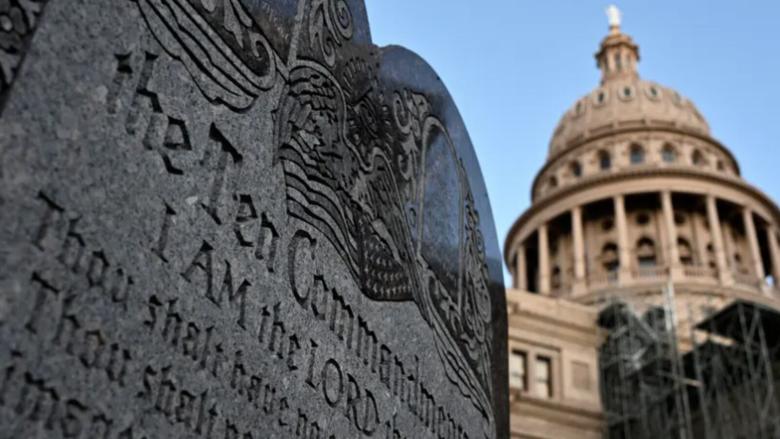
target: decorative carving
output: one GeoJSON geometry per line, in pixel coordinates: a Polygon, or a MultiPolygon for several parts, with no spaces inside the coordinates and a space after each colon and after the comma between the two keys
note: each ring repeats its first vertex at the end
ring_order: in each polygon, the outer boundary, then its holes
{"type": "Polygon", "coordinates": [[[327,65],[333,67],[336,60],[336,51],[346,41],[352,39],[353,31],[352,15],[345,0],[313,0],[310,7],[308,27],[308,33],[311,46],[318,46],[327,65]]]}
{"type": "Polygon", "coordinates": [[[45,5],[47,0],[0,0],[0,109],[1,111],[7,93],[16,78],[25,55],[31,38],[37,26],[39,17],[45,5]]]}
{"type": "Polygon", "coordinates": [[[252,105],[261,92],[272,88],[276,75],[276,57],[269,43],[239,0],[134,0],[138,6],[148,26],[166,52],[173,58],[183,63],[201,92],[213,103],[223,104],[235,110],[246,110],[252,105]]]}
{"type": "Polygon", "coordinates": [[[449,378],[478,407],[493,428],[490,325],[491,310],[484,243],[467,178],[444,124],[434,115],[433,107],[424,93],[408,89],[386,89],[379,79],[376,54],[347,54],[346,48],[354,33],[352,13],[344,0],[310,0],[302,39],[325,63],[295,58],[284,65],[238,0],[135,0],[153,34],[170,56],[183,63],[201,91],[211,102],[239,110],[248,109],[257,97],[272,85],[277,67],[287,72],[281,98],[274,112],[275,162],[284,169],[288,214],[317,228],[338,251],[366,297],[380,301],[414,301],[435,334],[436,344],[449,378]],[[435,167],[425,168],[425,156],[433,143],[443,141],[447,161],[454,164],[455,185],[437,196],[452,197],[456,212],[445,226],[457,230],[454,268],[426,259],[427,244],[423,241],[425,180],[437,178],[435,167]]]}
{"type": "MultiPolygon", "coordinates": [[[[350,58],[334,69],[303,60],[291,68],[289,79],[276,112],[274,138],[277,146],[276,159],[284,168],[289,215],[312,225],[324,234],[342,257],[366,296],[379,301],[415,301],[436,336],[436,345],[449,377],[476,405],[493,426],[491,402],[492,391],[490,322],[491,310],[484,244],[468,181],[444,126],[432,113],[430,103],[424,94],[410,90],[391,90],[392,108],[385,103],[385,95],[370,58],[350,58]],[[460,242],[457,249],[459,273],[445,273],[425,259],[422,235],[423,182],[438,175],[426,175],[424,156],[432,143],[440,140],[441,135],[447,144],[446,153],[457,166],[457,183],[453,194],[436,194],[442,197],[454,197],[463,219],[454,218],[460,242]],[[455,277],[455,282],[445,282],[446,277],[455,277]]],[[[333,63],[333,57],[326,51],[326,62],[333,63]]]]}
{"type": "MultiPolygon", "coordinates": [[[[303,377],[320,402],[347,415],[353,433],[408,435],[404,425],[396,424],[395,409],[405,407],[419,429],[436,436],[470,436],[482,426],[485,437],[501,436],[506,430],[496,422],[504,347],[493,317],[503,305],[489,274],[483,230],[472,187],[470,146],[448,96],[428,68],[398,48],[378,49],[368,41],[358,0],[283,0],[259,4],[237,0],[129,0],[116,9],[140,17],[123,43],[99,49],[114,69],[91,72],[104,83],[93,94],[103,107],[102,123],[147,188],[166,192],[151,195],[155,206],[134,199],[134,172],[111,173],[100,159],[76,173],[91,187],[82,195],[71,192],[83,188],[52,171],[50,195],[38,194],[42,219],[29,241],[42,263],[35,267],[23,334],[30,339],[52,331],[51,347],[69,352],[84,368],[105,371],[111,385],[128,386],[151,415],[174,421],[173,404],[203,406],[202,427],[192,418],[174,420],[178,428],[211,434],[211,427],[229,437],[240,435],[242,426],[216,407],[221,400],[189,384],[202,379],[230,380],[230,387],[286,433],[322,424],[326,411],[308,419],[285,388],[276,388],[274,371],[256,362],[257,348],[293,379],[303,377]],[[122,347],[110,324],[98,327],[79,301],[91,303],[98,298],[97,312],[105,305],[121,307],[129,328],[140,308],[144,315],[140,324],[154,341],[154,349],[122,347]],[[374,319],[377,308],[394,314],[414,308],[418,310],[398,319],[416,324],[433,358],[401,345],[384,320],[374,319]],[[127,206],[138,208],[127,219],[144,218],[141,226],[127,225],[112,212],[90,219],[91,196],[106,198],[130,194],[127,206]],[[204,372],[197,380],[182,376],[188,372],[155,357],[157,347],[197,363],[204,372]],[[287,20],[261,29],[256,14],[276,9],[287,20]],[[442,371],[452,384],[441,390],[425,380],[442,371]],[[483,420],[472,426],[458,420],[461,408],[483,420]],[[282,35],[289,35],[289,56],[274,51],[282,35]],[[286,273],[292,290],[267,288],[286,273]],[[409,67],[415,81],[393,79],[393,75],[409,67]],[[336,261],[320,261],[321,252],[336,252],[336,261]],[[393,415],[380,410],[389,406],[379,399],[393,398],[393,415]],[[451,406],[452,392],[460,392],[463,401],[451,406]],[[97,244],[115,233],[117,243],[97,244]],[[257,343],[250,349],[242,338],[248,336],[257,343]],[[339,350],[324,348],[338,339],[339,350]],[[60,207],[55,198],[78,208],[60,207]],[[138,157],[134,147],[153,158],[138,157]],[[375,394],[377,381],[387,389],[375,394]],[[323,331],[302,327],[311,322],[323,331]]],[[[23,8],[32,4],[25,26],[37,17],[44,0],[0,0],[0,32],[7,31],[2,7],[23,8]]],[[[78,157],[88,157],[104,133],[84,132],[78,157]]],[[[0,104],[11,78],[2,45],[0,104]]]]}

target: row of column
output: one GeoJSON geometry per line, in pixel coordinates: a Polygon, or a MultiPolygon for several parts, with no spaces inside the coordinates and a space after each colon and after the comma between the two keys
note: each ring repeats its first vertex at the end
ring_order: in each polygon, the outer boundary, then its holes
{"type": "MultiPolygon", "coordinates": [[[[731,285],[733,281],[732,274],[728,261],[732,252],[730,239],[724,240],[715,196],[708,194],[706,198],[707,221],[710,229],[720,284],[731,285]]],[[[664,228],[666,232],[663,247],[670,261],[670,274],[674,279],[684,276],[677,243],[677,236],[671,191],[661,191],[661,200],[664,228]]],[[[613,197],[615,223],[617,230],[619,260],[618,283],[623,284],[631,279],[630,267],[631,249],[629,241],[624,196],[620,194],[613,197]]],[[[582,206],[575,206],[570,212],[572,227],[574,258],[574,269],[573,296],[587,289],[585,248],[582,219],[582,206]]],[[[539,267],[538,292],[542,294],[550,294],[550,264],[548,226],[546,222],[538,226],[538,261],[539,267]]],[[[743,220],[748,241],[755,275],[763,283],[765,276],[752,210],[746,206],[742,208],[743,220]]],[[[771,224],[766,230],[772,266],[772,274],[776,283],[780,281],[780,246],[777,241],[777,229],[771,224]]],[[[525,243],[520,243],[517,250],[515,273],[515,287],[522,290],[527,290],[527,268],[525,258],[525,243]]]]}

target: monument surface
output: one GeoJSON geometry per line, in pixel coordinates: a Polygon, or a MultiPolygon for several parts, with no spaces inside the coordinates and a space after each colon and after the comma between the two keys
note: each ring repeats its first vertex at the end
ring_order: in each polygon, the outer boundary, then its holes
{"type": "Polygon", "coordinates": [[[362,0],[0,0],[0,437],[132,439],[150,438],[507,438],[506,311],[498,245],[482,175],[464,125],[445,87],[425,61],[404,48],[373,46],[362,0]]]}

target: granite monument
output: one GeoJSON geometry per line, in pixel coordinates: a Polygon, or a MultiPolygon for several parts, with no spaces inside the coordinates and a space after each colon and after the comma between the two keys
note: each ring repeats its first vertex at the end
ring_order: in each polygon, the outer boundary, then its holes
{"type": "Polygon", "coordinates": [[[362,0],[0,0],[0,437],[127,439],[158,438],[507,438],[506,311],[498,245],[484,183],[467,131],[444,85],[425,61],[405,48],[373,46],[362,0]]]}

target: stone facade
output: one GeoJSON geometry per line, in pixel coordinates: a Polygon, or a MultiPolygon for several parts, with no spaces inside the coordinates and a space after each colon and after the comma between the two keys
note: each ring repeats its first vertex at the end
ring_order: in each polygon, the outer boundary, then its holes
{"type": "MultiPolygon", "coordinates": [[[[639,311],[662,302],[664,286],[674,284],[676,295],[676,317],[685,335],[689,323],[735,299],[744,299],[780,309],[780,210],[770,198],[741,178],[739,164],[731,152],[710,135],[708,124],[693,104],[674,90],[640,78],[636,69],[640,48],[613,22],[595,58],[603,76],[599,86],[578,101],[564,114],[551,139],[548,160],[536,176],[531,192],[532,206],[515,221],[505,241],[504,256],[516,290],[529,292],[517,300],[540,305],[537,319],[558,319],[562,325],[529,327],[526,339],[549,340],[549,348],[564,352],[572,346],[559,337],[561,328],[571,321],[574,310],[559,316],[561,299],[584,305],[595,312],[614,298],[629,302],[639,311]]],[[[559,423],[535,437],[587,437],[565,434],[568,421],[575,418],[564,403],[549,409],[560,413],[539,415],[534,420],[560,418],[559,423]]],[[[519,398],[512,409],[513,425],[538,413],[519,398]]],[[[581,341],[577,349],[585,349],[595,362],[595,343],[581,341]]],[[[594,405],[577,407],[583,411],[599,405],[597,386],[588,400],[594,405]]],[[[596,332],[594,318],[579,327],[586,333],[596,332]]],[[[524,328],[530,323],[521,323],[513,315],[510,319],[510,341],[516,324],[524,328]]],[[[571,379],[564,373],[558,386],[566,394],[571,379]]]]}
{"type": "Polygon", "coordinates": [[[600,402],[597,351],[602,338],[595,323],[597,314],[595,309],[565,300],[542,296],[510,288],[507,294],[509,333],[511,431],[513,438],[524,438],[593,439],[600,438],[603,420],[600,402]]]}

